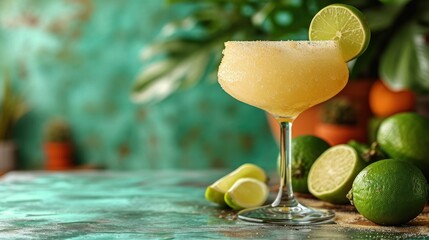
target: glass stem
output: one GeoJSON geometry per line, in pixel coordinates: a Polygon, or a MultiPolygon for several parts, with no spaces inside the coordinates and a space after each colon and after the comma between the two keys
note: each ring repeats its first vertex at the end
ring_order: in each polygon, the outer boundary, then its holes
{"type": "Polygon", "coordinates": [[[281,121],[280,124],[280,175],[281,179],[279,189],[277,196],[275,200],[271,205],[274,207],[293,207],[298,204],[294,197],[292,186],[292,162],[291,155],[292,157],[291,146],[292,136],[291,132],[292,128],[292,121],[281,121]]]}

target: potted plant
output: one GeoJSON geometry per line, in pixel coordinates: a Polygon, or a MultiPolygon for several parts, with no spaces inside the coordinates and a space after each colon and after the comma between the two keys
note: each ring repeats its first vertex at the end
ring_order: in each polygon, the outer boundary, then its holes
{"type": "Polygon", "coordinates": [[[358,111],[353,102],[346,98],[342,97],[340,98],[336,98],[328,101],[322,105],[321,114],[321,122],[316,125],[315,130],[315,135],[325,140],[332,146],[340,144],[345,144],[351,140],[355,140],[359,142],[365,142],[366,130],[359,126],[358,111]]]}
{"type": "Polygon", "coordinates": [[[8,171],[16,168],[16,145],[13,139],[13,129],[18,120],[26,113],[26,106],[22,98],[17,94],[15,92],[12,86],[8,75],[5,73],[3,81],[3,89],[0,102],[0,172],[8,171]]]}
{"type": "Polygon", "coordinates": [[[71,130],[69,124],[64,119],[56,118],[49,121],[46,126],[45,131],[45,135],[44,150],[46,158],[45,167],[48,170],[66,170],[72,168],[73,164],[73,147],[71,139],[71,130]]]}

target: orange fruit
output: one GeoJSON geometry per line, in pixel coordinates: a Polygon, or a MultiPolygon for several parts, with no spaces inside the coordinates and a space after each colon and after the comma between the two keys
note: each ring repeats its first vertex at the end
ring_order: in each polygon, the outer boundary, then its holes
{"type": "Polygon", "coordinates": [[[376,116],[381,117],[387,117],[397,113],[406,112],[414,110],[416,100],[414,93],[408,90],[394,91],[388,88],[381,80],[377,80],[372,86],[370,90],[369,97],[369,104],[372,111],[376,116]]]}

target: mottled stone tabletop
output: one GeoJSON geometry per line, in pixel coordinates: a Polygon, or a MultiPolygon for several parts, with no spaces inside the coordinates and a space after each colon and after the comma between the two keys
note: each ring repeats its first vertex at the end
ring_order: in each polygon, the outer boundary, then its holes
{"type": "Polygon", "coordinates": [[[400,227],[385,227],[377,226],[367,221],[354,211],[353,206],[336,206],[327,204],[305,196],[300,196],[301,201],[309,205],[334,209],[337,213],[335,223],[322,225],[298,227],[254,224],[237,220],[235,211],[219,208],[204,199],[205,186],[226,173],[222,171],[141,171],[129,172],[88,171],[59,173],[45,172],[12,172],[3,176],[0,181],[0,239],[200,239],[204,238],[217,239],[422,239],[429,239],[429,211],[428,206],[420,216],[408,224],[400,227]]]}

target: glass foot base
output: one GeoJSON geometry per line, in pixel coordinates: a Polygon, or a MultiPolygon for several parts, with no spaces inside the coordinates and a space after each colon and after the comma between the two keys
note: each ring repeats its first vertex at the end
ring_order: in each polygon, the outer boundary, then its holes
{"type": "Polygon", "coordinates": [[[336,214],[332,211],[324,210],[318,210],[310,208],[298,203],[297,205],[292,207],[282,206],[273,207],[270,205],[256,208],[252,208],[243,210],[238,213],[238,218],[242,220],[251,222],[260,223],[268,223],[286,225],[311,225],[328,223],[332,223],[336,214]]]}

